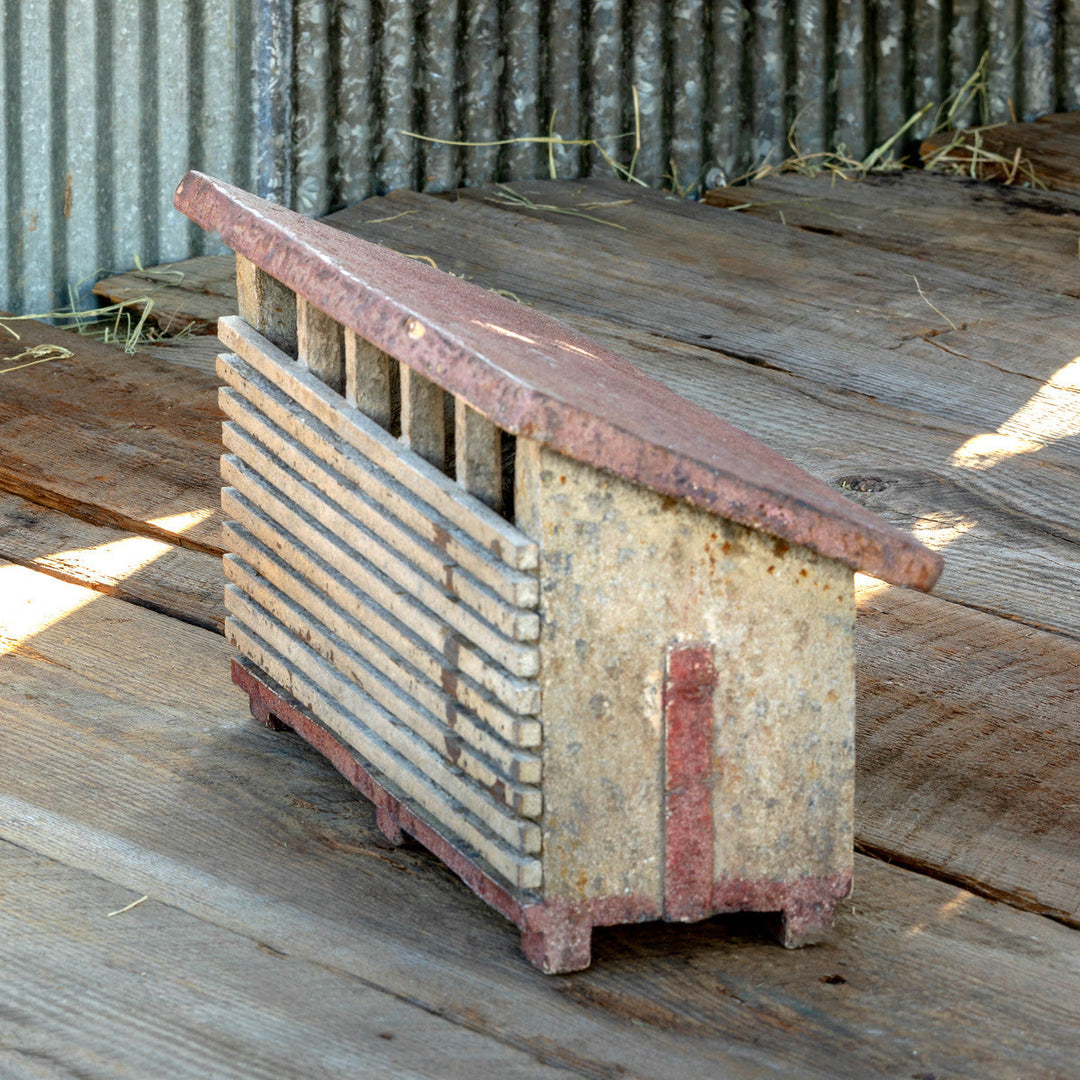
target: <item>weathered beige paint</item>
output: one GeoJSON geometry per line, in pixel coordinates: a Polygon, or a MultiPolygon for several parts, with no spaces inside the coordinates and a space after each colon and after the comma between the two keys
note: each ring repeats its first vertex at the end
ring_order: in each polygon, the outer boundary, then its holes
{"type": "Polygon", "coordinates": [[[578,901],[603,895],[663,899],[664,738],[662,704],[664,649],[671,642],[711,643],[720,680],[714,695],[715,877],[787,880],[809,874],[834,874],[850,869],[853,807],[854,609],[851,571],[843,565],[745,528],[518,439],[516,509],[519,528],[539,542],[541,554],[541,671],[544,742],[544,896],[578,901]]]}

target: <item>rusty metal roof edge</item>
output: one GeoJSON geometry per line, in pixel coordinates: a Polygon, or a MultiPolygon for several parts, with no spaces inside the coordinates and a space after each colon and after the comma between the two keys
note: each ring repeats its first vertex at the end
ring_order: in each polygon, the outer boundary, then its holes
{"type": "Polygon", "coordinates": [[[814,478],[749,435],[685,399],[565,324],[411,259],[192,170],[181,182],[174,197],[177,209],[348,328],[462,398],[508,432],[533,439],[588,464],[842,562],[894,584],[929,590],[941,574],[942,557],[814,478]],[[466,318],[481,310],[487,319],[466,318]]]}

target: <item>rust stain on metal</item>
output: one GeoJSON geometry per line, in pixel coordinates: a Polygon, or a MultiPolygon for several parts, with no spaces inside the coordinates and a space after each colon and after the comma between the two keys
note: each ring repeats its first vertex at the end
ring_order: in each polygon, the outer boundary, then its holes
{"type": "Polygon", "coordinates": [[[631,363],[556,320],[483,289],[193,171],[177,188],[175,206],[205,228],[219,232],[225,243],[349,329],[466,402],[505,431],[533,439],[571,457],[839,561],[895,584],[929,590],[941,572],[941,557],[809,475],[761,443],[644,375],[631,363]]]}

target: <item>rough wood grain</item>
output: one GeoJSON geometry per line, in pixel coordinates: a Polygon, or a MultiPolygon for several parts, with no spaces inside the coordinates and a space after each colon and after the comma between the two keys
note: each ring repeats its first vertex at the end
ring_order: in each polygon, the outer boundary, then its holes
{"type": "Polygon", "coordinates": [[[217,472],[221,419],[216,400],[216,381],[188,369],[124,353],[70,333],[37,323],[16,323],[20,342],[0,333],[0,368],[6,368],[12,358],[37,345],[60,344],[73,355],[0,375],[0,439],[5,449],[0,461],[0,489],[101,525],[105,524],[210,553],[221,554],[217,472]]]}
{"type": "Polygon", "coordinates": [[[1025,628],[930,597],[920,597],[867,580],[860,587],[856,641],[858,686],[856,814],[858,846],[865,850],[1080,927],[1080,726],[1077,722],[1077,696],[1080,692],[1080,645],[1063,637],[1025,628]]]}
{"type": "Polygon", "coordinates": [[[145,307],[144,297],[151,302],[150,315],[165,333],[175,334],[190,326],[190,332],[197,334],[213,334],[217,318],[224,313],[233,313],[236,309],[236,285],[234,260],[231,255],[221,256],[202,256],[160,267],[137,269],[100,279],[93,287],[93,293],[115,303],[126,303],[140,313],[145,307]],[[224,312],[221,304],[222,296],[230,301],[224,312]]]}
{"type": "Polygon", "coordinates": [[[768,177],[749,185],[707,191],[704,202],[813,233],[837,237],[987,277],[1004,283],[1074,297],[1080,296],[1080,263],[1077,258],[1080,235],[1080,197],[1065,193],[1037,191],[913,170],[872,176],[860,182],[835,182],[826,176],[808,177],[790,174],[768,177]]]}
{"type": "Polygon", "coordinates": [[[947,131],[928,137],[919,148],[924,161],[941,160],[939,152],[959,139],[959,144],[948,153],[947,165],[970,169],[979,178],[991,180],[1006,179],[1012,171],[1011,165],[1018,150],[1040,183],[1052,189],[1080,194],[1080,111],[1042,116],[1034,122],[997,125],[965,132],[947,131]],[[1006,159],[1008,163],[985,158],[985,151],[1006,159]]]}
{"type": "MultiPolygon", "coordinates": [[[[832,1076],[1065,1077],[1080,1053],[1074,1005],[1080,981],[1080,941],[1073,930],[873,860],[858,858],[855,899],[842,907],[835,942],[792,953],[767,943],[755,918],[725,918],[694,926],[643,926],[597,931],[595,967],[579,975],[551,980],[530,969],[518,954],[515,933],[420,850],[385,848],[368,806],[291,736],[269,734],[246,718],[244,701],[227,684],[227,646],[213,635],[70,585],[53,583],[65,596],[30,586],[39,603],[76,608],[5,655],[4,712],[11,718],[0,763],[0,836],[10,844],[95,877],[88,899],[108,896],[108,911],[148,893],[151,901],[118,918],[154,919],[162,943],[180,941],[173,964],[151,965],[160,994],[185,995],[184,977],[213,995],[217,970],[273,988],[294,973],[301,989],[339,978],[350,1003],[357,982],[406,999],[432,1015],[487,1039],[542,1063],[594,1078],[799,1075],[832,1076]],[[183,930],[169,934],[189,916],[224,944],[206,974],[189,971],[183,930]],[[281,974],[237,958],[229,931],[284,955],[281,974]],[[141,650],[149,637],[161,648],[141,650]]],[[[32,886],[17,919],[41,942],[56,938],[60,965],[78,945],[86,979],[112,971],[118,1002],[134,990],[124,969],[141,955],[141,940],[109,949],[74,933],[82,924],[46,895],[34,902],[32,886]]],[[[232,1022],[204,1010],[201,1031],[232,1031],[250,1016],[244,993],[232,1022]]],[[[79,1020],[66,1019],[39,1034],[66,1061],[62,1033],[79,1020]]],[[[151,1023],[139,1000],[132,1002],[140,1026],[151,1023]]],[[[0,567],[12,586],[25,569],[0,567]]]]}
{"type": "Polygon", "coordinates": [[[0,920],[0,1071],[6,1080],[51,1080],[75,1076],[131,1080],[168,1076],[172,1080],[307,1080],[315,1076],[380,1075],[426,1080],[432,1076],[470,1078],[480,1069],[512,1078],[566,1077],[568,1072],[543,1065],[532,1055],[447,1020],[336,967],[318,963],[263,942],[257,925],[226,929],[153,897],[122,914],[109,916],[143,895],[85,870],[78,870],[7,842],[0,842],[0,880],[4,881],[0,920]]]}
{"type": "Polygon", "coordinates": [[[94,525],[11,495],[0,495],[0,558],[31,567],[51,575],[221,633],[224,621],[223,587],[220,558],[110,527],[94,525]]]}
{"type": "Polygon", "coordinates": [[[581,213],[587,205],[622,229],[611,228],[565,213],[545,215],[514,204],[492,202],[489,190],[462,191],[458,202],[440,206],[428,196],[402,192],[334,214],[328,221],[391,245],[407,244],[430,255],[441,268],[512,293],[564,319],[598,313],[627,327],[666,335],[672,343],[701,346],[897,406],[992,431],[1023,407],[1040,385],[1075,358],[1080,319],[1074,301],[938,266],[931,275],[919,260],[716,210],[675,197],[601,180],[576,183],[537,181],[516,185],[530,200],[581,213]],[[365,224],[365,218],[385,217],[390,207],[416,211],[398,221],[365,224]]]}
{"type": "MultiPolygon", "coordinates": [[[[333,220],[390,244],[428,252],[443,268],[501,288],[566,319],[635,362],[651,375],[757,437],[824,481],[880,489],[854,495],[870,508],[935,545],[949,541],[938,594],[1042,626],[1080,633],[1080,606],[1074,608],[1069,585],[1080,532],[1071,476],[1080,460],[1080,404],[1070,367],[1080,335],[1080,316],[1073,301],[1000,286],[984,278],[935,267],[930,278],[921,262],[647,193],[632,196],[635,205],[593,209],[627,226],[626,234],[571,215],[539,215],[488,201],[480,191],[449,205],[403,193],[352,208],[333,220]],[[921,275],[921,287],[946,280],[960,312],[980,304],[986,317],[968,332],[971,348],[934,329],[943,320],[920,298],[911,274],[921,275]],[[394,223],[363,223],[407,206],[414,212],[394,223]],[[978,569],[993,562],[1001,570],[992,575],[978,569]]],[[[574,208],[627,189],[590,181],[588,185],[527,185],[538,201],[574,208]]],[[[928,295],[947,313],[950,309],[936,292],[928,295]]]]}
{"type": "MultiPolygon", "coordinates": [[[[562,273],[567,261],[547,259],[546,250],[577,252],[580,265],[566,276],[591,312],[560,313],[679,391],[716,410],[830,483],[845,482],[850,496],[929,538],[948,539],[946,569],[938,593],[1075,636],[1080,630],[1075,584],[1075,457],[1070,440],[1051,440],[1035,451],[1004,457],[988,469],[957,469],[952,455],[986,425],[952,422],[850,393],[841,367],[827,386],[732,358],[715,349],[672,342],[676,310],[648,332],[620,327],[617,289],[589,269],[598,237],[616,232],[566,215],[524,216],[491,205],[529,249],[528,265],[498,244],[482,245],[466,229],[443,241],[436,225],[452,208],[430,199],[391,226],[364,226],[388,243],[418,251],[434,235],[430,253],[449,252],[445,265],[494,287],[514,286],[522,299],[535,302],[529,281],[562,273]]],[[[1055,769],[1052,785],[1021,785],[1022,762],[1028,745],[1045,746],[1061,762],[1076,760],[1069,721],[1074,714],[1066,673],[1047,678],[1045,664],[1072,663],[1069,647],[1059,636],[1028,632],[1014,623],[945,603],[900,608],[907,598],[894,590],[876,601],[891,605],[886,619],[864,603],[859,628],[860,731],[859,809],[858,836],[866,847],[1034,907],[1075,918],[1075,868],[1062,860],[1059,807],[1075,802],[1076,779],[1055,769]],[[970,668],[947,654],[951,638],[973,643],[990,642],[975,723],[967,724],[961,707],[970,668]],[[1003,758],[991,748],[1014,736],[1011,753],[1003,758]],[[944,701],[957,710],[947,724],[939,723],[944,701]],[[1026,703],[1012,693],[1012,686],[1032,687],[1026,703]],[[933,769],[934,784],[920,783],[921,769],[933,769]],[[909,742],[935,752],[909,755],[909,742]],[[1017,657],[1018,642],[1040,643],[1017,657]],[[996,712],[993,701],[1017,702],[996,712]]],[[[696,265],[693,251],[671,245],[668,266],[696,265]]],[[[370,203],[370,217],[382,217],[398,207],[398,197],[370,203]]],[[[851,247],[822,237],[821,260],[851,247]]],[[[774,244],[795,231],[766,225],[774,244]]],[[[997,380],[992,367],[986,364],[978,386],[997,380]]],[[[795,328],[787,330],[792,350],[799,347],[795,328]]],[[[770,289],[763,270],[756,278],[759,288],[770,289]]],[[[754,249],[742,242],[741,255],[752,259],[754,249]]],[[[652,258],[663,257],[659,244],[651,244],[652,258]]],[[[654,227],[638,222],[638,236],[654,227]]],[[[619,208],[591,210],[613,216],[619,208]]]]}

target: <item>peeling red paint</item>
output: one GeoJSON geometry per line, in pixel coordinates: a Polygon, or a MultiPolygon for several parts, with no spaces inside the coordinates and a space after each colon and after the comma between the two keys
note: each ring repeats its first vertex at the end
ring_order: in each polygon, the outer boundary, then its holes
{"type": "Polygon", "coordinates": [[[665,725],[665,860],[664,915],[668,920],[693,921],[709,915],[714,872],[713,852],[714,842],[712,796],[712,742],[713,720],[712,695],[716,682],[712,648],[707,645],[688,645],[667,650],[663,706],[665,725]]]}
{"type": "MultiPolygon", "coordinates": [[[[529,961],[546,973],[563,973],[587,968],[591,958],[591,939],[593,927],[675,918],[653,897],[638,895],[603,896],[575,902],[514,890],[500,883],[481,864],[389,792],[374,777],[351,750],[249,660],[232,661],[232,680],[249,695],[253,716],[270,726],[291,728],[333,764],[341,774],[375,805],[377,825],[391,843],[400,843],[404,833],[411,835],[456,874],[477,896],[521,929],[522,950],[529,961]]],[[[783,916],[779,938],[789,947],[816,941],[830,926],[836,903],[851,891],[851,874],[828,877],[802,877],[789,881],[724,878],[711,884],[706,910],[694,918],[737,911],[781,912],[783,916]]],[[[710,689],[711,654],[705,667],[699,649],[680,650],[670,668],[686,700],[710,689]]],[[[700,879],[693,878],[694,902],[699,902],[700,879]]]]}

